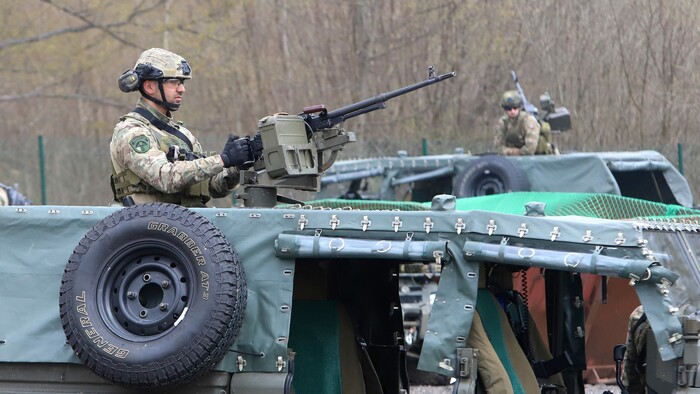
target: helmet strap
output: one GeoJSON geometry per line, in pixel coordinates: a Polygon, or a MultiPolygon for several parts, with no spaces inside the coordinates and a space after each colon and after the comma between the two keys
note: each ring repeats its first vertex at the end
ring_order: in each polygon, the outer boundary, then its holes
{"type": "Polygon", "coordinates": [[[163,99],[158,99],[152,96],[145,92],[143,88],[143,83],[139,88],[140,93],[145,97],[150,100],[157,104],[165,107],[168,111],[168,116],[170,111],[175,111],[179,108],[180,104],[176,104],[165,101],[165,95],[162,80],[159,79],[155,81],[159,82],[158,83],[159,90],[163,99]]]}

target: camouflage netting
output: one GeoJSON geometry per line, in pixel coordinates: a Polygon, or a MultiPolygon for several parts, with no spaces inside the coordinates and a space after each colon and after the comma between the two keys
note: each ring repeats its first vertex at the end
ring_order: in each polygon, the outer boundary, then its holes
{"type": "MultiPolygon", "coordinates": [[[[566,193],[521,192],[514,193],[457,199],[456,209],[460,211],[473,210],[491,211],[521,215],[525,213],[525,204],[532,202],[541,202],[546,204],[545,215],[550,216],[566,216],[570,215],[610,219],[632,219],[636,218],[690,220],[695,221],[700,220],[700,210],[687,208],[679,205],[671,205],[626,197],[605,194],[566,193]]],[[[422,210],[430,210],[430,203],[401,202],[389,201],[325,199],[323,200],[310,201],[306,204],[313,209],[350,209],[415,211],[422,210]]]]}

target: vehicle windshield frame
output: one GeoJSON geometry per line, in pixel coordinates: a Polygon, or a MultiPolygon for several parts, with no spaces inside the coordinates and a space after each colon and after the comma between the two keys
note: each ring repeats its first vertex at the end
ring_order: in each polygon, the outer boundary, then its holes
{"type": "MultiPolygon", "coordinates": [[[[645,231],[645,237],[648,242],[647,247],[661,258],[661,264],[677,273],[679,277],[673,285],[669,287],[669,297],[674,307],[681,309],[694,305],[700,305],[700,266],[697,255],[700,250],[700,233],[662,230],[645,231]]],[[[688,311],[683,314],[691,313],[695,311],[688,311]]]]}

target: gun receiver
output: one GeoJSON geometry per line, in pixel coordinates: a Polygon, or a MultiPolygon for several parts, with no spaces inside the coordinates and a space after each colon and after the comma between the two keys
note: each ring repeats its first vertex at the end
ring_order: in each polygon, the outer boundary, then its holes
{"type": "Polygon", "coordinates": [[[258,135],[254,139],[255,150],[263,153],[256,161],[251,170],[241,171],[241,182],[244,188],[244,193],[238,195],[247,207],[273,207],[278,201],[293,202],[276,194],[279,188],[307,191],[318,191],[320,187],[319,176],[334,163],[340,150],[347,144],[356,140],[354,133],[337,126],[348,119],[380,109],[386,108],[386,102],[391,99],[445,80],[455,76],[455,72],[440,75],[436,75],[434,67],[430,66],[427,80],[379,95],[329,112],[323,105],[307,107],[298,115],[279,114],[263,117],[258,124],[258,135]]]}

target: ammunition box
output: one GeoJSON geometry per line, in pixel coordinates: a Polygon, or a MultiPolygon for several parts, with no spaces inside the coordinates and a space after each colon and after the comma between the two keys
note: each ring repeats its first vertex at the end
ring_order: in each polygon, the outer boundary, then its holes
{"type": "Polygon", "coordinates": [[[263,118],[259,121],[258,128],[262,138],[264,150],[263,155],[268,174],[272,178],[276,178],[292,176],[313,175],[318,173],[317,158],[317,150],[315,144],[309,141],[303,120],[299,116],[278,114],[263,118]]]}
{"type": "Polygon", "coordinates": [[[571,129],[571,120],[569,112],[565,107],[557,107],[553,113],[548,114],[544,120],[549,123],[552,131],[555,132],[561,132],[566,131],[571,129]]]}

